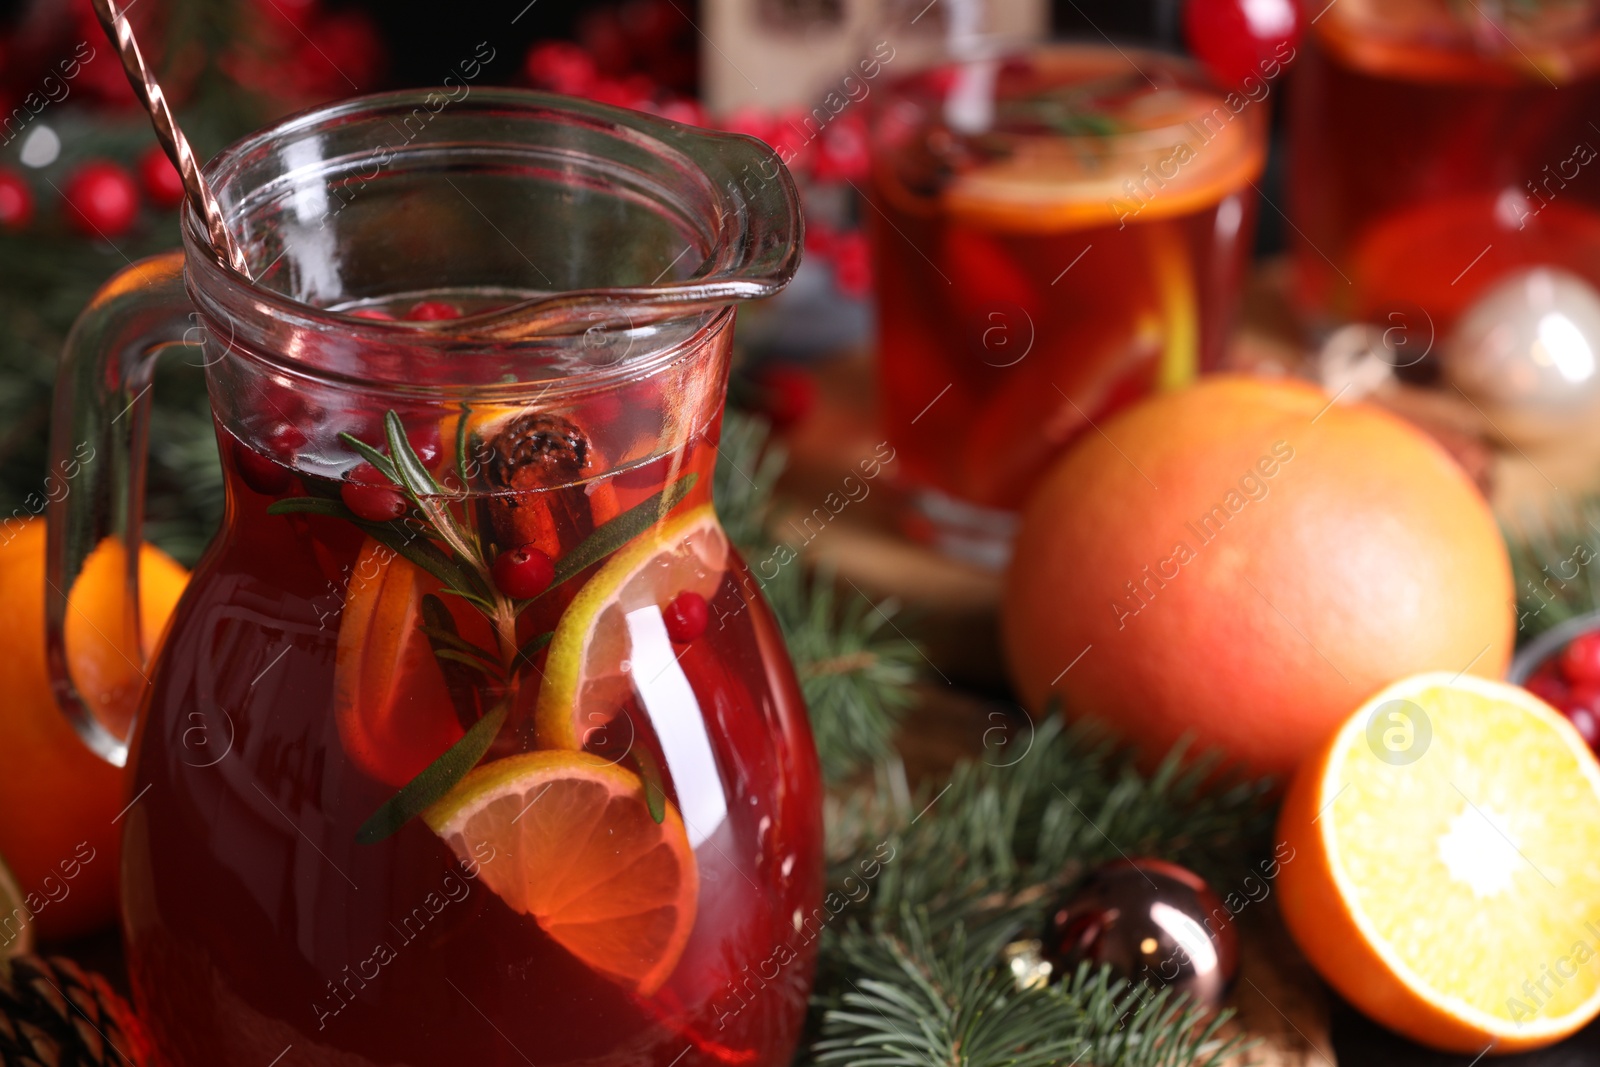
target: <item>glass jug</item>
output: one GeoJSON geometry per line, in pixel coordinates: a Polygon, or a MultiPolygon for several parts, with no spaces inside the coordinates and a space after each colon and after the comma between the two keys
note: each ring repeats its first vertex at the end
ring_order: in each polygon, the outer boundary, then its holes
{"type": "MultiPolygon", "coordinates": [[[[86,743],[132,772],[123,824],[122,917],[133,992],[160,1052],[171,1065],[786,1064],[793,1055],[810,985],[823,874],[819,775],[808,723],[779,630],[710,505],[736,300],[777,291],[798,265],[800,224],[794,185],[766,146],[607,107],[525,92],[474,90],[468,97],[414,91],[349,101],[288,119],[222,153],[208,171],[256,280],[219,266],[192,211],[184,216],[184,251],[134,264],[106,285],[71,333],[58,389],[52,452],[93,457],[50,513],[48,648],[61,703],[86,743]],[[73,583],[90,553],[107,541],[137,559],[151,360],[175,344],[202,351],[227,484],[224,526],[198,565],[145,677],[136,724],[73,689],[62,637],[73,583]]],[[[122,649],[139,649],[136,567],[128,566],[122,649]]]]}

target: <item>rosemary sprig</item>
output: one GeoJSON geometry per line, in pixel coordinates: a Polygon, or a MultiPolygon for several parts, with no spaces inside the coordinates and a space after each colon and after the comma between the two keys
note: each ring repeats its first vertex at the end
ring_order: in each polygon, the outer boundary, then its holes
{"type": "Polygon", "coordinates": [[[357,843],[374,844],[391,836],[417,815],[444,797],[481,759],[497,736],[507,716],[509,702],[503,701],[474,725],[442,755],[390,798],[362,825],[357,834],[357,843]]]}
{"type": "MultiPolygon", "coordinates": [[[[466,734],[385,803],[362,827],[357,839],[365,844],[384,839],[438,800],[477,764],[497,736],[519,687],[521,674],[554,636],[546,631],[519,643],[516,622],[524,609],[622,548],[663,519],[693,488],[699,476],[692,471],[647,499],[596,527],[584,540],[556,561],[552,585],[537,597],[516,601],[497,590],[484,543],[470,523],[461,521],[451,507],[466,500],[469,409],[464,407],[457,426],[455,468],[463,480],[460,494],[446,493],[411,446],[397,412],[387,411],[384,422],[388,452],[348,434],[340,435],[346,444],[405,495],[410,514],[388,522],[363,521],[336,498],[304,497],[277,501],[268,508],[270,514],[310,514],[344,519],[440,581],[442,594],[463,598],[484,614],[496,636],[497,650],[485,649],[462,637],[444,603],[431,592],[422,598],[420,630],[427,639],[466,734]],[[480,718],[478,709],[494,693],[494,711],[480,718]]],[[[648,752],[632,756],[645,786],[646,804],[657,822],[664,818],[666,796],[661,771],[648,752]]]]}

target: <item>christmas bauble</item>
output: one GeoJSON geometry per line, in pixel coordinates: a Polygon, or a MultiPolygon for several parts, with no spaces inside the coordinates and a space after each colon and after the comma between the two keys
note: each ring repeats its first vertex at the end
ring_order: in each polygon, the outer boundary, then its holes
{"type": "Polygon", "coordinates": [[[111,240],[125,233],[136,219],[139,208],[138,188],[131,175],[119,164],[106,160],[94,160],[84,164],[68,176],[62,190],[66,204],[63,209],[67,222],[86,236],[111,240]]]}
{"type": "Polygon", "coordinates": [[[1600,292],[1575,274],[1547,266],[1515,272],[1494,286],[1463,314],[1448,339],[1442,363],[1444,378],[1482,410],[1499,433],[1515,444],[1559,438],[1600,412],[1600,292]]]}
{"type": "Polygon", "coordinates": [[[32,192],[26,180],[12,169],[0,167],[0,229],[19,230],[27,226],[33,217],[34,203],[32,192]]]}
{"type": "Polygon", "coordinates": [[[1049,912],[1039,951],[1054,975],[1071,974],[1084,960],[1097,967],[1107,963],[1117,977],[1146,983],[1158,989],[1170,988],[1210,1010],[1219,1007],[1238,967],[1237,937],[1229,911],[1201,877],[1175,863],[1144,858],[1118,861],[1100,868],[1074,893],[1049,912]]]}
{"type": "Polygon", "coordinates": [[[148,198],[157,206],[166,209],[176,208],[184,200],[185,190],[181,175],[159,145],[153,145],[139,158],[138,169],[141,183],[148,198]]]}

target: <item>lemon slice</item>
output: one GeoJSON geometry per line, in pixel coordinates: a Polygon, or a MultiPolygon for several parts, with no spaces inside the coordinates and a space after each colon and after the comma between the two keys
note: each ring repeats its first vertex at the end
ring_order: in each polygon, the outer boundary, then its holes
{"type": "Polygon", "coordinates": [[[645,996],[653,994],[673,972],[694,925],[698,888],[698,868],[677,809],[669,802],[659,824],[650,815],[640,779],[629,771],[584,752],[539,751],[490,762],[474,770],[423,817],[464,863],[478,867],[480,879],[513,910],[532,917],[549,936],[598,971],[645,996]]]}
{"type": "Polygon", "coordinates": [[[1297,774],[1280,817],[1280,898],[1285,921],[1311,962],[1341,994],[1376,1020],[1420,1042],[1461,1053],[1506,1052],[1548,1044],[1577,1030],[1600,1012],[1600,764],[1565,718],[1521,688],[1477,678],[1438,673],[1415,676],[1385,690],[1367,702],[1297,774]]]}
{"type": "Polygon", "coordinates": [[[699,506],[645,533],[606,562],[584,586],[562,616],[550,643],[536,710],[536,738],[541,748],[580,749],[589,731],[600,729],[635,692],[632,667],[642,649],[636,648],[637,621],[630,626],[629,615],[650,614],[659,622],[659,611],[684,592],[695,592],[710,601],[722,582],[729,562],[729,542],[710,504],[699,506]]]}

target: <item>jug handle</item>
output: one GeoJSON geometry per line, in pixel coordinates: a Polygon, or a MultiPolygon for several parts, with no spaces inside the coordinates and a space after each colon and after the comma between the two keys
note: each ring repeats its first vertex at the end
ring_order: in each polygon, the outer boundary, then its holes
{"type": "Polygon", "coordinates": [[[56,701],[79,736],[94,753],[117,767],[126,764],[136,701],[106,701],[129,709],[123,714],[111,706],[98,713],[77,687],[68,664],[65,623],[76,608],[68,598],[92,553],[108,540],[120,546],[123,580],[110,595],[120,598],[109,633],[103,620],[90,624],[135,671],[142,691],[149,681],[140,621],[139,577],[151,386],[156,354],[168,346],[184,342],[197,323],[183,284],[183,253],[177,250],[128,265],[101,287],[70,330],[58,371],[51,425],[47,486],[62,487],[60,492],[48,491],[45,607],[46,661],[56,701]]]}

